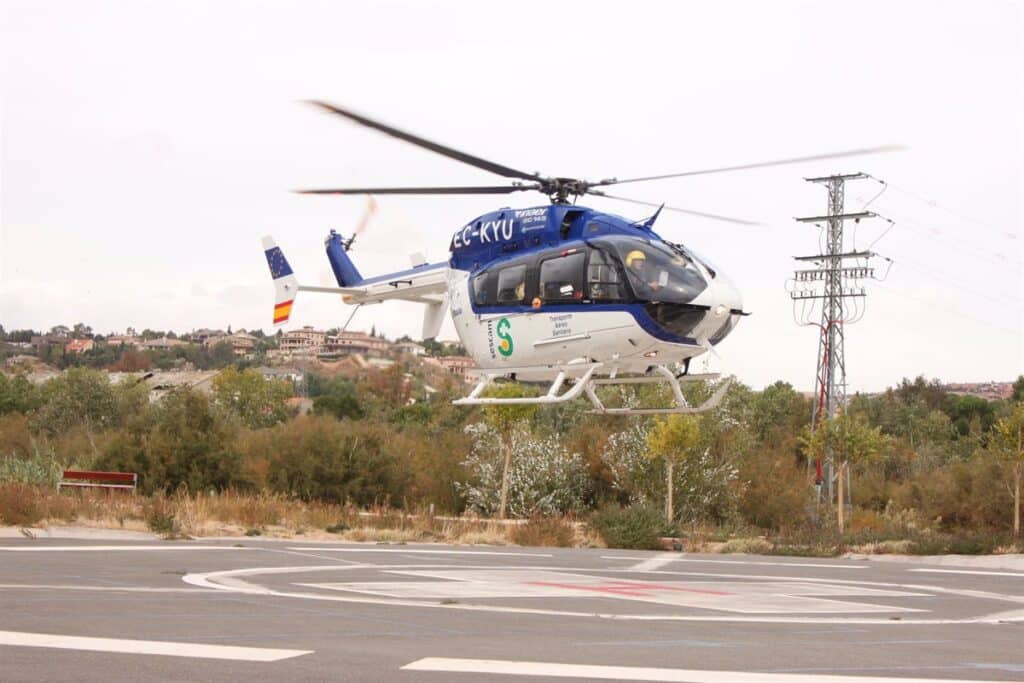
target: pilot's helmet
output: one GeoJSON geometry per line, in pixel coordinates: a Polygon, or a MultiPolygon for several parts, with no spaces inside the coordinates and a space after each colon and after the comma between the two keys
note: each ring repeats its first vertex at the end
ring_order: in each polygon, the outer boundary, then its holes
{"type": "Polygon", "coordinates": [[[640,250],[632,250],[626,257],[626,266],[635,270],[640,270],[645,266],[646,260],[646,255],[640,250]]]}

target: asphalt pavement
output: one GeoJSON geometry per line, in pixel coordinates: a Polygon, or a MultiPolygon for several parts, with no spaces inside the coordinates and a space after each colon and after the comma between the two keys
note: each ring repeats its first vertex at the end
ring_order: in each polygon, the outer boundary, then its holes
{"type": "Polygon", "coordinates": [[[756,681],[1017,680],[1024,681],[1024,558],[957,559],[801,558],[516,547],[352,544],[236,539],[181,541],[96,539],[0,538],[0,681],[474,681],[559,680],[756,681]]]}

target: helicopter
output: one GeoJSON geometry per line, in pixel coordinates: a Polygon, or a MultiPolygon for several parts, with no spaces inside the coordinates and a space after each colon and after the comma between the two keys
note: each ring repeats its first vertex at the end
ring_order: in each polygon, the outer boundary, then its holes
{"type": "Polygon", "coordinates": [[[546,205],[523,208],[503,207],[472,219],[454,231],[449,244],[450,259],[432,264],[414,254],[411,268],[364,278],[349,255],[356,235],[346,238],[332,229],[323,244],[338,287],[301,285],[281,249],[270,236],[263,237],[263,248],[275,288],[274,325],[287,324],[298,292],[339,295],[344,303],[358,307],[397,299],[424,304],[422,339],[436,338],[449,311],[464,348],[477,364],[477,382],[468,395],[453,402],[457,405],[558,404],[584,397],[592,403],[592,412],[607,414],[659,414],[704,412],[719,405],[730,383],[724,380],[704,403],[692,406],[683,395],[682,383],[720,378],[718,373],[690,373],[691,359],[712,351],[745,317],[740,292],[723,271],[685,245],[667,240],[653,229],[663,209],[732,223],[757,224],[750,221],[607,194],[609,186],[858,155],[896,149],[886,146],[680,173],[593,181],[521,171],[432,141],[355,112],[321,101],[309,102],[320,109],[398,139],[508,179],[508,184],[448,187],[388,187],[298,190],[309,195],[496,195],[538,191],[550,199],[546,205]],[[672,390],[672,405],[652,408],[607,407],[596,391],[601,385],[665,384],[672,390]],[[575,204],[585,194],[655,207],[654,214],[637,221],[575,204]],[[549,383],[547,392],[533,397],[486,397],[485,390],[499,379],[549,383]]]}

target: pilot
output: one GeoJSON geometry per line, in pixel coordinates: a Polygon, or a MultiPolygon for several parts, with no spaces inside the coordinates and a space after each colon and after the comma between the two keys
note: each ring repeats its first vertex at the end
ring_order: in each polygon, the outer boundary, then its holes
{"type": "Polygon", "coordinates": [[[648,273],[646,254],[642,251],[638,249],[629,252],[626,258],[626,266],[631,271],[634,276],[634,281],[644,282],[651,290],[656,291],[661,288],[660,283],[648,273]]]}

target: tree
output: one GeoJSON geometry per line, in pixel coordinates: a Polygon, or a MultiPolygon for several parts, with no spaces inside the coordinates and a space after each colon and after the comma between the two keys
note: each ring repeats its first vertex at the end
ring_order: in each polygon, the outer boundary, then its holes
{"type": "Polygon", "coordinates": [[[233,367],[229,367],[216,376],[213,381],[214,396],[217,403],[238,415],[246,426],[254,429],[271,426],[287,419],[290,415],[286,400],[292,396],[292,387],[290,383],[282,380],[264,378],[259,371],[251,369],[240,371],[233,367]]]}
{"type": "Polygon", "coordinates": [[[1020,537],[1021,529],[1021,484],[1024,471],[1024,403],[1019,402],[1014,405],[1010,414],[997,422],[995,426],[995,445],[998,452],[1007,462],[1010,467],[1013,479],[1014,509],[1014,534],[1020,537]]]}
{"type": "Polygon", "coordinates": [[[0,372],[0,415],[15,412],[25,414],[37,407],[40,401],[39,393],[35,386],[23,375],[16,375],[11,378],[0,372]]]}
{"type": "Polygon", "coordinates": [[[40,388],[43,402],[32,418],[32,426],[35,431],[54,436],[65,432],[74,427],[83,426],[89,434],[95,430],[101,430],[114,425],[119,418],[115,393],[106,373],[86,368],[71,368],[62,375],[49,380],[40,388]]]}
{"type": "Polygon", "coordinates": [[[321,386],[323,379],[318,375],[307,373],[306,377],[311,379],[314,386],[310,391],[311,396],[315,395],[313,406],[316,414],[322,414],[331,415],[339,419],[345,418],[358,419],[364,416],[364,412],[359,402],[355,386],[343,377],[335,377],[321,386]],[[316,391],[318,395],[312,392],[316,391]]]}
{"type": "Polygon", "coordinates": [[[470,454],[462,464],[471,476],[471,482],[456,482],[456,489],[464,496],[469,507],[481,513],[492,514],[497,511],[502,516],[523,517],[564,513],[581,507],[588,491],[587,473],[581,454],[570,451],[558,436],[539,437],[531,431],[529,422],[521,420],[511,424],[509,431],[503,435],[487,422],[470,425],[464,429],[473,442],[470,454]],[[513,456],[507,460],[503,458],[505,451],[513,456]]]}
{"type": "Polygon", "coordinates": [[[1020,375],[1013,384],[1013,391],[1011,399],[1014,403],[1024,401],[1024,375],[1020,375]]]}
{"type": "Polygon", "coordinates": [[[673,414],[657,419],[647,436],[647,443],[651,456],[664,458],[666,466],[666,499],[665,510],[666,520],[670,523],[674,520],[675,514],[673,499],[674,466],[680,461],[693,455],[700,442],[701,435],[700,418],[687,414],[673,414]]]}
{"type": "Polygon", "coordinates": [[[210,347],[204,347],[199,349],[196,354],[195,361],[196,365],[201,369],[218,369],[223,368],[234,363],[236,357],[230,343],[223,341],[215,344],[210,347]]]}
{"type": "Polygon", "coordinates": [[[409,479],[407,457],[394,433],[385,426],[365,421],[341,423],[329,417],[303,416],[287,424],[256,433],[266,441],[268,464],[267,478],[272,490],[304,500],[317,500],[366,506],[404,501],[409,479]]]}
{"type": "Polygon", "coordinates": [[[159,403],[152,404],[133,418],[128,430],[113,441],[97,464],[101,468],[140,473],[140,484],[146,492],[171,491],[184,487],[192,493],[212,488],[219,490],[248,484],[242,474],[241,458],[236,445],[238,430],[237,421],[207,396],[187,386],[170,391],[159,403]]]}
{"type": "Polygon", "coordinates": [[[801,439],[802,450],[809,459],[814,459],[820,454],[830,450],[837,465],[837,519],[839,530],[843,531],[845,527],[845,479],[848,475],[850,461],[857,463],[878,452],[887,444],[887,438],[881,434],[881,428],[872,428],[862,415],[852,415],[847,412],[842,412],[835,417],[821,422],[812,433],[809,427],[801,439]]]}
{"type": "MultiPolygon", "coordinates": [[[[484,409],[484,421],[498,432],[503,461],[498,518],[506,519],[510,469],[512,457],[512,431],[518,423],[529,420],[536,411],[536,404],[497,404],[487,405],[484,409]]],[[[523,385],[516,383],[498,385],[487,394],[490,398],[520,399],[531,395],[523,385]]]]}

